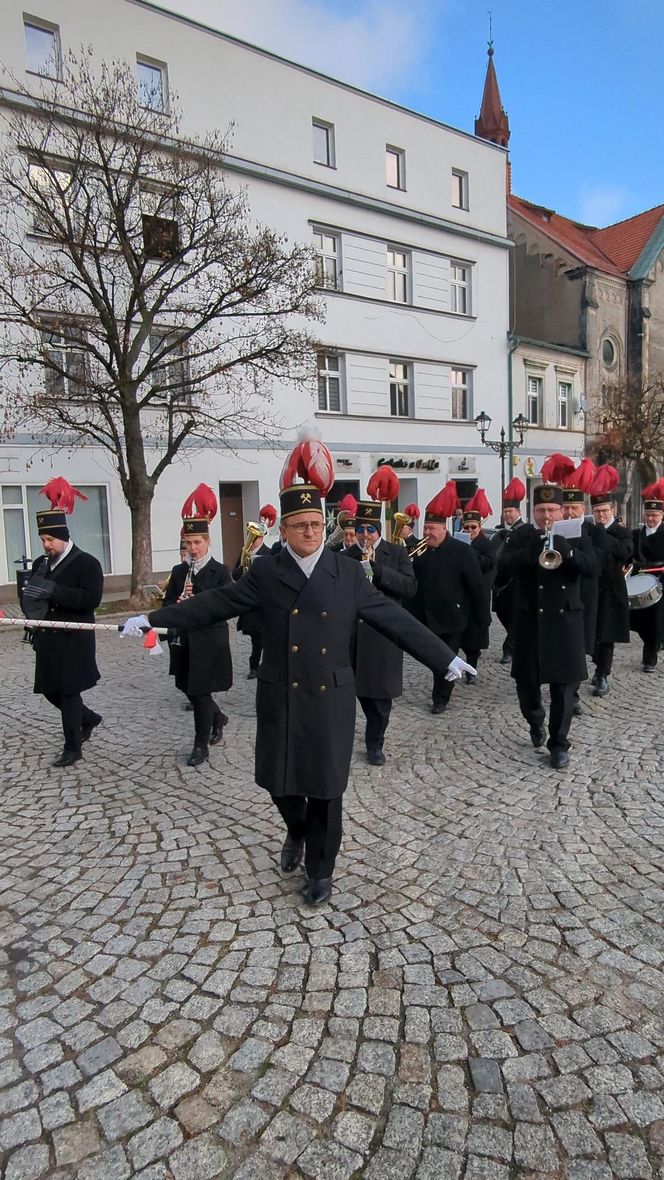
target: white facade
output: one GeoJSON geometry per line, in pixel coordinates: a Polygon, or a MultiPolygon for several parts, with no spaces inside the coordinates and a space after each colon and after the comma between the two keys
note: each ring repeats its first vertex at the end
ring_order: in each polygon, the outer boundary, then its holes
{"type": "MultiPolygon", "coordinates": [[[[275,405],[284,423],[284,451],[275,452],[238,439],[234,450],[184,450],[158,483],[153,510],[154,570],[165,570],[176,560],[180,505],[196,483],[241,485],[243,516],[254,520],[260,503],[278,503],[278,474],[299,425],[315,420],[334,457],[339,480],[356,485],[360,496],[379,460],[392,460],[403,480],[399,506],[416,499],[422,508],[450,476],[484,486],[495,509],[500,505],[500,463],[494,454],[482,446],[472,418],[483,409],[493,417],[492,437],[508,422],[508,243],[506,231],[504,150],[138,0],[35,0],[28,19],[17,0],[9,0],[3,24],[3,57],[10,70],[28,86],[24,20],[56,29],[63,48],[92,44],[97,55],[159,63],[182,104],[184,135],[234,125],[226,167],[247,186],[252,217],[297,240],[319,244],[327,307],[326,323],[314,326],[329,359],[321,363],[318,388],[304,394],[285,388],[275,391],[275,405]]],[[[20,515],[28,525],[35,489],[53,474],[64,474],[77,485],[92,488],[89,527],[106,528],[99,502],[106,500],[107,573],[124,576],[130,568],[129,515],[108,455],[96,448],[79,446],[69,454],[48,452],[35,440],[20,436],[0,447],[0,481],[3,510],[0,526],[0,584],[12,581],[20,515]]],[[[238,552],[224,552],[219,529],[214,550],[232,564],[238,552]]],[[[512,417],[522,408],[515,400],[512,417]]]]}

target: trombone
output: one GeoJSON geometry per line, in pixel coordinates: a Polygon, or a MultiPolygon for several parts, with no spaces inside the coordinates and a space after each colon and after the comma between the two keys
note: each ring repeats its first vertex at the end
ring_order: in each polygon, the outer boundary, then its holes
{"type": "Polygon", "coordinates": [[[550,571],[559,568],[562,562],[562,555],[554,548],[554,529],[545,529],[543,549],[538,558],[539,565],[545,570],[550,571]]]}
{"type": "MultiPolygon", "coordinates": [[[[413,522],[411,518],[408,514],[398,511],[394,513],[392,518],[395,523],[392,533],[392,543],[405,546],[406,542],[401,535],[404,526],[412,526],[413,522]]],[[[423,538],[414,546],[409,551],[408,555],[410,560],[423,554],[428,547],[426,538],[423,538]]]]}
{"type": "Polygon", "coordinates": [[[427,540],[426,538],[422,538],[417,544],[410,549],[408,557],[411,561],[415,558],[422,556],[426,551],[428,547],[427,540]]]}

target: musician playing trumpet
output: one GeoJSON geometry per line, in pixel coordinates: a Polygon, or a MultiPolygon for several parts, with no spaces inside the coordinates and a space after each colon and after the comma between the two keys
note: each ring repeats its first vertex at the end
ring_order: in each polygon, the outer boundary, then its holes
{"type": "Polygon", "coordinates": [[[577,685],[587,678],[584,635],[584,616],[581,589],[582,578],[596,576],[597,560],[589,537],[585,534],[569,540],[555,533],[555,524],[562,519],[563,489],[551,483],[535,488],[533,499],[534,525],[524,525],[507,536],[498,560],[498,576],[504,581],[513,577],[515,588],[514,645],[511,674],[515,680],[520,709],[529,726],[531,742],[536,750],[547,744],[552,768],[562,770],[569,764],[569,734],[577,685]],[[543,683],[550,686],[550,706],[547,735],[541,689],[543,683]],[[559,555],[559,563],[547,558],[551,553],[559,555]]]}
{"type": "MultiPolygon", "coordinates": [[[[247,539],[232,572],[233,581],[239,580],[247,571],[256,559],[271,555],[272,551],[265,543],[265,537],[277,520],[277,511],[270,503],[260,508],[260,523],[258,527],[262,532],[257,532],[257,527],[250,521],[247,526],[247,539]]],[[[237,622],[237,630],[250,638],[251,646],[247,679],[256,679],[263,649],[263,626],[259,611],[247,611],[239,616],[237,622]]]]}
{"type": "MultiPolygon", "coordinates": [[[[211,693],[228,690],[232,685],[232,666],[227,623],[223,621],[191,634],[181,635],[177,631],[169,643],[170,655],[169,674],[174,677],[177,688],[186,695],[193,708],[195,729],[194,744],[186,765],[199,766],[209,758],[209,746],[221,742],[223,728],[228,719],[215,702],[211,693]]],[[[215,560],[210,551],[209,523],[217,513],[217,500],[213,490],[202,483],[182,505],[183,535],[189,558],[173,567],[164,596],[164,605],[183,604],[200,592],[224,586],[232,581],[226,565],[215,560]]]]}

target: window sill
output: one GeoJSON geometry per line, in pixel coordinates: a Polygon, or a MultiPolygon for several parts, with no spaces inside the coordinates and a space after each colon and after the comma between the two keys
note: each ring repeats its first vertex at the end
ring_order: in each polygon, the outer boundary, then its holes
{"type": "Polygon", "coordinates": [[[335,288],[317,285],[316,290],[323,294],[340,296],[346,299],[356,300],[387,307],[395,307],[413,310],[441,316],[449,316],[458,320],[465,320],[471,322],[476,322],[478,318],[474,313],[455,312],[450,309],[441,309],[413,303],[403,303],[385,298],[357,294],[346,291],[338,287],[335,288]]]}
{"type": "Polygon", "coordinates": [[[332,164],[317,160],[314,159],[312,162],[316,165],[325,168],[329,170],[336,170],[337,168],[336,163],[332,164]]]}
{"type": "MultiPolygon", "coordinates": [[[[345,411],[328,411],[316,410],[314,416],[324,418],[343,418],[356,421],[402,423],[407,422],[415,424],[443,426],[458,427],[464,425],[474,428],[474,419],[435,419],[412,417],[395,416],[388,414],[356,414],[345,411]]],[[[482,449],[478,447],[478,453],[482,453],[482,449]]]]}
{"type": "Polygon", "coordinates": [[[393,191],[404,192],[408,192],[405,186],[396,185],[392,185],[388,183],[385,184],[387,188],[393,191]]]}

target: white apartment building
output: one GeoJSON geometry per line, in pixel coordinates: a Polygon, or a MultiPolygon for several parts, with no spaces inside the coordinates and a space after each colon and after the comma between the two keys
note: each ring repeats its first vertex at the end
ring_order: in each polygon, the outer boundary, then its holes
{"type": "MultiPolygon", "coordinates": [[[[348,491],[363,496],[369,476],[381,462],[390,461],[401,476],[400,507],[415,499],[422,508],[450,476],[458,479],[465,498],[479,485],[485,487],[496,512],[500,510],[500,462],[481,442],[473,417],[485,410],[492,418],[491,438],[519,412],[508,397],[508,241],[506,229],[506,150],[141,0],[30,0],[30,10],[10,0],[4,5],[1,103],[13,86],[9,72],[26,86],[48,55],[90,44],[99,56],[128,60],[141,82],[171,87],[180,98],[184,136],[235,126],[225,166],[247,185],[252,216],[297,240],[315,243],[327,310],[325,323],[314,326],[322,345],[316,386],[305,392],[277,388],[274,401],[284,423],[283,450],[272,450],[238,437],[232,450],[211,447],[182,452],[158,483],[153,509],[153,569],[167,570],[177,558],[180,508],[187,494],[202,480],[219,491],[221,511],[213,526],[214,552],[233,564],[242,540],[242,520],[255,519],[260,503],[277,503],[279,471],[299,425],[315,422],[333,455],[338,476],[329,504],[348,491]]],[[[88,494],[88,502],[77,507],[71,527],[77,542],[99,556],[107,574],[122,578],[130,568],[130,516],[109,458],[100,448],[82,445],[63,456],[20,434],[0,445],[0,584],[13,583],[16,558],[37,551],[33,520],[40,486],[54,474],[63,474],[88,494]]]]}

